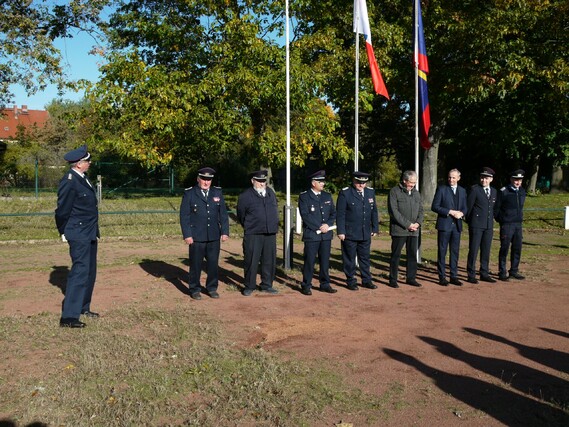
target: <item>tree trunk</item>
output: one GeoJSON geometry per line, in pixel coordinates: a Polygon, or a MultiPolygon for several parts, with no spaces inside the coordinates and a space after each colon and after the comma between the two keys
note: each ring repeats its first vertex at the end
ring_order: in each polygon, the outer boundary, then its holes
{"type": "Polygon", "coordinates": [[[420,190],[423,203],[426,206],[430,206],[434,197],[435,192],[437,185],[437,174],[438,154],[439,144],[437,143],[432,145],[429,150],[424,151],[423,163],[422,178],[420,182],[420,190]]]}
{"type": "Polygon", "coordinates": [[[535,194],[536,190],[537,182],[539,176],[540,156],[538,155],[535,159],[533,163],[532,172],[530,179],[529,179],[527,191],[528,193],[535,194]]]}
{"type": "Polygon", "coordinates": [[[556,164],[553,168],[552,176],[551,181],[551,191],[554,192],[558,192],[563,191],[565,186],[564,179],[564,172],[562,167],[557,165],[556,164]]]}

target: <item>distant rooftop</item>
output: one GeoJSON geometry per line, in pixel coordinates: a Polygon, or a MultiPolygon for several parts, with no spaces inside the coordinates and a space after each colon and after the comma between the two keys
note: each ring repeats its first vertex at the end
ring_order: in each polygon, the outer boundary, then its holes
{"type": "Polygon", "coordinates": [[[26,105],[22,105],[20,109],[16,104],[11,108],[5,108],[0,111],[0,140],[7,140],[14,139],[16,135],[18,126],[22,125],[27,128],[35,125],[38,127],[44,127],[49,117],[49,113],[44,110],[29,110],[26,105]]]}

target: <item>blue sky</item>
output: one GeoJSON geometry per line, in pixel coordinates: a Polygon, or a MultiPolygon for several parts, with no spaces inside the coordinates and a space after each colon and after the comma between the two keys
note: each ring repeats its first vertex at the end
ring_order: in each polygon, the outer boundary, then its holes
{"type": "MultiPolygon", "coordinates": [[[[63,60],[62,63],[70,80],[85,79],[93,81],[98,80],[99,74],[98,65],[103,59],[99,56],[90,55],[88,53],[95,44],[95,40],[85,33],[79,33],[72,38],[63,40],[61,39],[55,42],[56,47],[60,49],[63,60]]],[[[38,110],[43,110],[47,104],[58,97],[56,86],[48,86],[43,92],[38,92],[32,96],[28,96],[22,86],[13,85],[11,88],[14,95],[14,104],[20,106],[27,105],[29,109],[38,110]]],[[[84,93],[67,92],[60,98],[75,101],[80,101],[83,97],[84,93]]]]}

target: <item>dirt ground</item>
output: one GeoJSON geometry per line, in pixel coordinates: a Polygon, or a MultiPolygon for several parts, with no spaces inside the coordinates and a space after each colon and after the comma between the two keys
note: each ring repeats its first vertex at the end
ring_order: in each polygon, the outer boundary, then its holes
{"type": "MultiPolygon", "coordinates": [[[[295,242],[295,268],[289,272],[279,271],[275,286],[280,292],[275,296],[254,293],[250,298],[241,296],[242,264],[241,239],[232,239],[222,245],[220,269],[220,299],[214,300],[206,296],[200,301],[190,300],[187,291],[187,250],[181,240],[164,238],[156,240],[102,240],[99,247],[99,271],[92,309],[103,314],[133,301],[150,306],[199,308],[221,321],[230,337],[240,346],[261,347],[289,358],[321,360],[341,374],[353,385],[392,402],[388,416],[380,416],[376,425],[409,426],[428,426],[569,425],[569,302],[568,257],[556,255],[521,264],[527,280],[444,287],[438,286],[435,267],[428,263],[420,269],[418,279],[424,286],[417,289],[403,284],[398,290],[386,287],[389,238],[374,240],[372,247],[372,272],[379,289],[352,291],[345,288],[338,242],[335,238],[332,259],[332,285],[339,290],[335,295],[315,291],[310,298],[299,293],[302,243],[295,242]]],[[[67,246],[60,242],[39,242],[0,244],[0,316],[29,316],[44,312],[53,313],[56,328],[69,261],[67,246]]],[[[332,426],[341,422],[365,425],[355,414],[324,414],[321,424],[332,426]]],[[[466,251],[462,248],[460,277],[465,280],[466,251]]]]}

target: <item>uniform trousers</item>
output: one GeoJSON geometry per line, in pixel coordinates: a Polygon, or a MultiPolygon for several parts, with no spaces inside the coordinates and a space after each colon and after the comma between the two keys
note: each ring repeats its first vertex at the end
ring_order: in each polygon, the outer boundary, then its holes
{"type": "Polygon", "coordinates": [[[321,289],[325,289],[330,287],[329,267],[330,263],[331,244],[331,240],[322,240],[318,241],[304,241],[304,255],[303,278],[302,287],[309,289],[312,287],[312,281],[316,256],[318,256],[319,264],[319,281],[321,289]]]}
{"type": "Polygon", "coordinates": [[[440,280],[445,279],[446,275],[446,259],[447,249],[450,247],[449,261],[450,277],[454,279],[458,277],[458,263],[460,247],[461,233],[454,222],[451,230],[438,230],[438,237],[437,267],[438,275],[440,280]]]}
{"type": "Polygon", "coordinates": [[[218,285],[218,265],[220,250],[220,239],[212,241],[198,242],[194,241],[189,247],[189,261],[190,265],[189,272],[189,290],[190,294],[200,292],[201,289],[200,280],[204,258],[206,262],[206,268],[207,276],[205,288],[207,292],[217,291],[218,285]]]}
{"type": "Polygon", "coordinates": [[[365,240],[350,240],[346,239],[341,242],[343,265],[344,272],[346,276],[346,284],[349,286],[354,286],[357,284],[356,273],[356,254],[358,260],[362,283],[363,284],[371,284],[372,280],[370,270],[370,257],[371,239],[365,240]]]}
{"type": "Polygon", "coordinates": [[[469,251],[467,261],[467,273],[469,278],[475,278],[476,274],[476,262],[479,249],[480,251],[480,276],[484,277],[489,275],[489,263],[491,246],[493,235],[493,228],[484,229],[469,227],[469,251]]]}
{"type": "Polygon", "coordinates": [[[508,223],[500,226],[500,243],[499,258],[499,274],[502,276],[506,276],[506,271],[507,256],[511,244],[511,267],[509,271],[510,274],[518,273],[519,265],[521,257],[522,245],[522,223],[508,223]]]}
{"type": "Polygon", "coordinates": [[[98,240],[68,240],[69,251],[72,262],[72,266],[68,276],[65,291],[65,295],[63,303],[62,318],[69,318],[78,319],[82,313],[89,311],[96,277],[97,263],[97,256],[98,240]]]}
{"type": "Polygon", "coordinates": [[[243,239],[244,267],[244,277],[245,281],[244,285],[246,289],[256,290],[256,278],[260,261],[261,265],[261,282],[260,286],[263,290],[271,288],[275,277],[276,265],[276,234],[246,234],[243,239]]]}
{"type": "Polygon", "coordinates": [[[402,250],[405,245],[406,249],[406,281],[416,280],[417,265],[418,236],[392,236],[391,248],[390,269],[389,282],[396,282],[398,278],[399,263],[402,250]]]}

